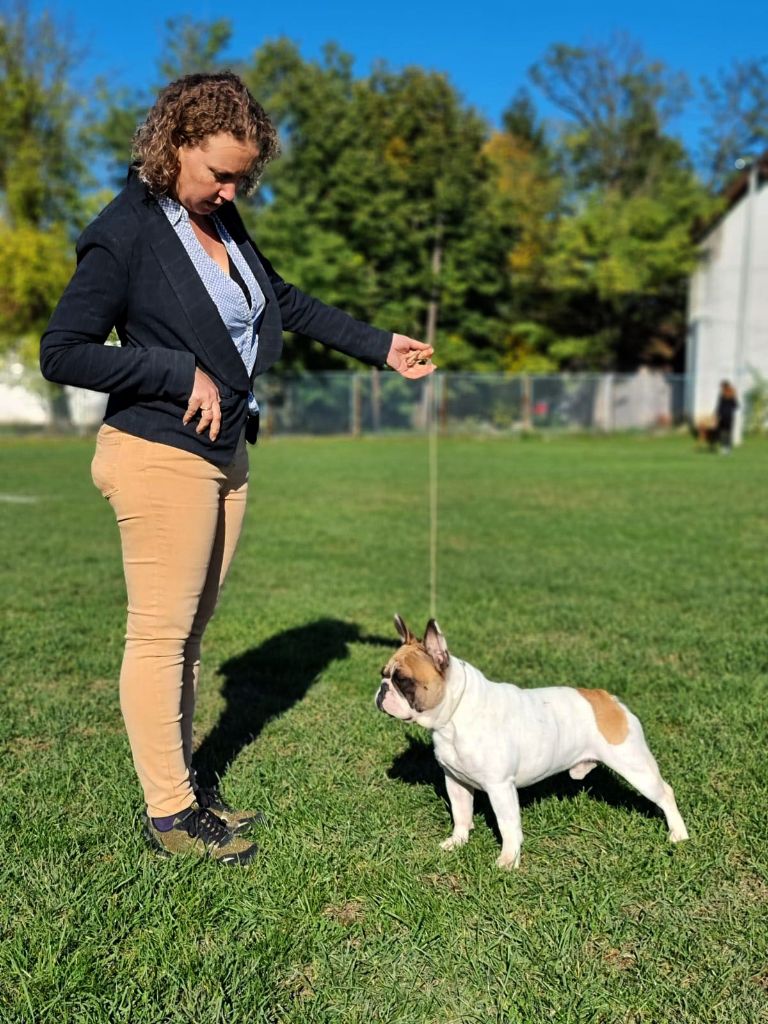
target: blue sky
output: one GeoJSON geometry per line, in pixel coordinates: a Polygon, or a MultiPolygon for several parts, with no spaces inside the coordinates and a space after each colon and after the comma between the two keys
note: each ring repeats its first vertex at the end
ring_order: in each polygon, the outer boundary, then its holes
{"type": "MultiPolygon", "coordinates": [[[[231,56],[249,56],[263,41],[286,35],[296,42],[305,58],[318,57],[325,42],[333,40],[356,59],[356,73],[366,75],[375,60],[383,58],[396,70],[411,63],[446,73],[465,99],[495,124],[517,88],[527,82],[527,71],[554,41],[576,44],[605,41],[614,31],[627,32],[642,44],[647,54],[687,74],[695,85],[703,74],[711,77],[733,60],[760,57],[768,52],[768,3],[744,0],[736,4],[647,0],[629,5],[618,0],[524,2],[492,0],[443,1],[391,0],[383,4],[366,4],[357,0],[275,0],[268,4],[225,5],[208,0],[167,2],[98,0],[53,0],[47,4],[34,0],[35,10],[47,5],[87,52],[78,74],[84,86],[96,74],[109,74],[118,84],[143,86],[156,80],[155,62],[160,50],[165,19],[187,14],[199,21],[228,17],[234,26],[231,56]]],[[[694,103],[674,127],[691,147],[697,143],[702,117],[694,103]]]]}

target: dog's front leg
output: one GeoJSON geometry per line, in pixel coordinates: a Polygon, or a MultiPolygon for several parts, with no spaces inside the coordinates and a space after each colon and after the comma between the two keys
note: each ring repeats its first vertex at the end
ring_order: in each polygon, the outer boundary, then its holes
{"type": "Polygon", "coordinates": [[[519,799],[517,790],[513,783],[509,782],[487,787],[488,794],[502,839],[502,851],[496,862],[498,867],[508,869],[519,867],[523,836],[522,832],[519,799]]]}
{"type": "Polygon", "coordinates": [[[445,772],[445,782],[450,803],[453,822],[453,831],[451,836],[440,844],[442,850],[450,850],[465,844],[468,840],[469,832],[474,826],[473,821],[473,811],[474,789],[460,782],[447,772],[445,772]]]}

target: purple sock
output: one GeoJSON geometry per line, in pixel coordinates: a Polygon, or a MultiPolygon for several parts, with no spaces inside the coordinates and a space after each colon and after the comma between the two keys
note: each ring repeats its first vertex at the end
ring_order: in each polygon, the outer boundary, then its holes
{"type": "Polygon", "coordinates": [[[159,832],[166,832],[172,829],[176,818],[176,814],[164,817],[153,817],[152,820],[153,825],[159,832]]]}

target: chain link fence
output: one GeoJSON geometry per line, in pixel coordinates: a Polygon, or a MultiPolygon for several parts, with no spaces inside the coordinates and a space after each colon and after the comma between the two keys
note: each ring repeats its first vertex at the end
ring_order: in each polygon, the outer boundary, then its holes
{"type": "MultiPolygon", "coordinates": [[[[372,370],[363,372],[317,372],[293,376],[269,375],[258,380],[255,391],[261,407],[262,429],[266,435],[356,435],[427,430],[432,412],[441,432],[508,433],[542,430],[610,432],[674,427],[685,420],[686,377],[645,370],[630,375],[604,374],[510,375],[439,372],[419,381],[408,381],[391,372],[372,370]]],[[[15,365],[0,372],[0,424],[8,427],[33,428],[57,427],[89,432],[100,424],[106,401],[105,395],[76,388],[57,389],[45,384],[37,373],[15,365]]]]}
{"type": "Polygon", "coordinates": [[[432,410],[442,432],[516,432],[537,430],[616,431],[674,427],[684,421],[685,376],[641,371],[633,375],[607,374],[539,375],[466,374],[442,372],[416,382],[404,380],[394,373],[373,371],[366,373],[317,373],[293,377],[265,378],[257,389],[264,431],[269,435],[296,434],[363,434],[399,431],[422,431],[427,428],[432,410]]]}

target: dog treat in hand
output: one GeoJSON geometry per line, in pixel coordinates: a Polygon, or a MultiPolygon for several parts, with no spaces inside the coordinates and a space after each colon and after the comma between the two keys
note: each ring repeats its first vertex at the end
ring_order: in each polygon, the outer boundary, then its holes
{"type": "Polygon", "coordinates": [[[417,352],[411,352],[406,355],[406,361],[408,368],[412,368],[415,364],[421,365],[425,365],[429,362],[428,358],[422,356],[417,352]]]}

